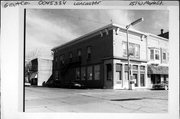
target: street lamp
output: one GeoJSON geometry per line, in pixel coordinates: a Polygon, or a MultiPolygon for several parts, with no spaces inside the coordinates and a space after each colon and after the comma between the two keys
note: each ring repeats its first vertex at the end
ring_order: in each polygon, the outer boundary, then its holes
{"type": "Polygon", "coordinates": [[[142,18],[140,18],[135,21],[126,26],[127,40],[127,53],[128,67],[128,77],[129,89],[131,89],[130,86],[130,64],[129,66],[130,62],[130,58],[129,60],[130,55],[129,50],[129,43],[128,34],[128,30],[130,27],[131,26],[132,26],[138,23],[143,21],[145,19],[142,18]]]}

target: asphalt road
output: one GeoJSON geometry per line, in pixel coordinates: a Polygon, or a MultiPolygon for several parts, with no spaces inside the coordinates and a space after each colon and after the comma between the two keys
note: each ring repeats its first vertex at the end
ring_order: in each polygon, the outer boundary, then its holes
{"type": "Polygon", "coordinates": [[[167,113],[168,111],[168,91],[162,90],[124,90],[102,89],[66,89],[56,88],[34,87],[26,87],[25,90],[25,112],[68,112],[89,113],[87,112],[96,113],[167,113]]]}

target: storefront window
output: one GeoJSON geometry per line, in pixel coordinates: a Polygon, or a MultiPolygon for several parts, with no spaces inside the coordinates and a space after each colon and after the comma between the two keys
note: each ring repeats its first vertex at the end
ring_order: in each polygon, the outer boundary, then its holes
{"type": "Polygon", "coordinates": [[[145,70],[145,66],[140,66],[140,70],[143,71],[145,70]]]}
{"type": "Polygon", "coordinates": [[[87,78],[88,80],[92,80],[93,75],[92,70],[92,66],[88,66],[87,71],[87,78]]]}
{"type": "Polygon", "coordinates": [[[145,86],[145,74],[140,74],[140,84],[141,86],[145,86]]]}
{"type": "Polygon", "coordinates": [[[95,65],[94,68],[94,80],[100,80],[100,65],[95,65]]]}
{"type": "Polygon", "coordinates": [[[81,70],[81,80],[86,80],[86,74],[85,67],[82,67],[81,70]]]}
{"type": "Polygon", "coordinates": [[[137,65],[133,65],[133,70],[136,71],[138,70],[138,66],[137,65]]]}
{"type": "Polygon", "coordinates": [[[118,80],[122,80],[121,71],[122,73],[122,64],[116,64],[116,72],[118,76],[117,75],[118,80]]]}

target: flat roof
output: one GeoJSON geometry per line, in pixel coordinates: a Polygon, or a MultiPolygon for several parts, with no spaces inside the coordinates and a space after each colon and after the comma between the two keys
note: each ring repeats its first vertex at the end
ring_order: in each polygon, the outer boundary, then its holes
{"type": "MultiPolygon", "coordinates": [[[[55,47],[51,49],[52,51],[58,48],[61,48],[74,43],[78,41],[82,41],[83,39],[84,38],[88,36],[92,35],[105,29],[116,28],[120,28],[122,30],[126,30],[126,28],[117,24],[112,23],[110,24],[109,24],[105,26],[90,32],[79,37],[73,40],[68,42],[55,47]]],[[[139,34],[148,36],[149,35],[159,38],[163,39],[164,40],[169,40],[156,35],[144,32],[142,32],[137,30],[131,29],[127,30],[130,32],[139,34]]]]}

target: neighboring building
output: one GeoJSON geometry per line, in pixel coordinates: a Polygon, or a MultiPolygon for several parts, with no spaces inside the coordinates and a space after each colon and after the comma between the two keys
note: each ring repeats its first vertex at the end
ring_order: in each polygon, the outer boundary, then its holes
{"type": "Polygon", "coordinates": [[[52,59],[39,58],[35,58],[37,59],[34,59],[31,61],[32,67],[30,71],[32,72],[30,78],[31,84],[33,85],[42,86],[44,82],[45,84],[51,76],[52,74],[52,59]]]}
{"type": "MultiPolygon", "coordinates": [[[[52,50],[54,53],[53,70],[53,74],[54,80],[60,80],[62,85],[73,81],[78,82],[85,85],[90,88],[102,88],[125,89],[129,89],[127,59],[127,49],[126,44],[127,46],[126,35],[126,29],[118,25],[114,24],[109,24],[109,25],[89,33],[74,40],[63,45],[53,48],[52,50]]],[[[163,38],[134,30],[129,30],[129,47],[130,53],[131,79],[134,79],[135,83],[135,88],[151,88],[151,83],[153,82],[149,76],[148,78],[148,64],[154,63],[149,58],[149,48],[154,47],[161,44],[161,40],[162,41],[168,42],[168,40],[163,38]],[[156,39],[158,44],[152,44],[156,42],[156,39]],[[151,41],[155,40],[155,42],[151,43],[151,41]]],[[[160,45],[156,48],[161,48],[160,45]]],[[[164,44],[168,46],[168,43],[164,44]]]]}
{"type": "Polygon", "coordinates": [[[156,84],[161,82],[164,81],[168,81],[168,73],[169,51],[169,40],[165,38],[156,36],[157,35],[149,34],[148,39],[147,45],[148,47],[148,75],[149,81],[152,81],[149,83],[151,87],[153,85],[151,84],[156,84]]]}
{"type": "Polygon", "coordinates": [[[36,51],[36,55],[32,57],[32,59],[30,61],[31,67],[29,71],[30,73],[29,79],[32,86],[33,85],[41,86],[49,80],[52,74],[52,62],[53,58],[51,52],[47,51],[46,51],[42,49],[43,50],[40,50],[36,51]]]}

